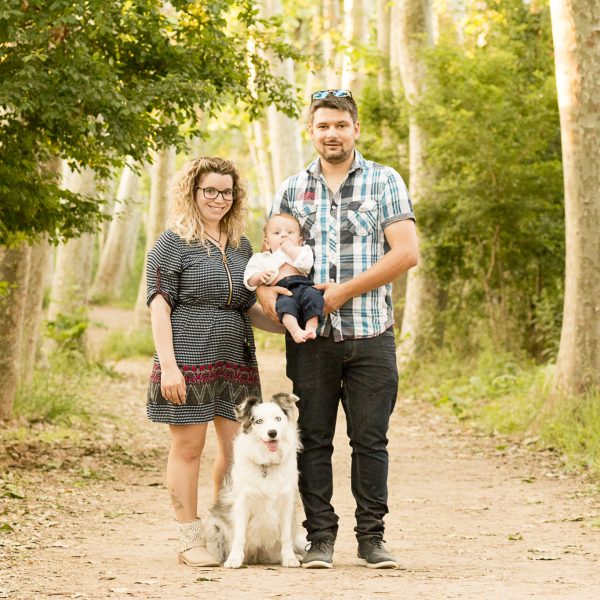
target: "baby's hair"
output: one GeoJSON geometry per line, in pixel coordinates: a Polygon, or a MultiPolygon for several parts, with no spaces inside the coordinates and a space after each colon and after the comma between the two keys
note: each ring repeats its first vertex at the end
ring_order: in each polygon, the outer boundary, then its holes
{"type": "Polygon", "coordinates": [[[276,214],[272,214],[266,221],[263,227],[263,241],[261,249],[263,252],[267,250],[266,243],[266,235],[267,229],[270,223],[273,219],[277,217],[281,217],[286,218],[292,220],[297,224],[301,238],[302,236],[302,229],[298,220],[296,217],[288,213],[280,213],[276,214]]]}
{"type": "Polygon", "coordinates": [[[294,221],[298,225],[298,229],[299,229],[301,234],[301,227],[299,222],[297,218],[292,215],[288,213],[277,213],[279,214],[274,214],[269,217],[266,221],[263,227],[263,235],[265,235],[269,224],[274,218],[279,217],[287,218],[294,221]]]}

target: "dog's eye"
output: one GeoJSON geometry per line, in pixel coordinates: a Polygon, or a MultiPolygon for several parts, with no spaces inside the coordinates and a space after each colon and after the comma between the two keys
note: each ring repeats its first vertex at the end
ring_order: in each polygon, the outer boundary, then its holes
{"type": "Polygon", "coordinates": [[[263,420],[262,419],[258,419],[254,422],[257,424],[262,424],[263,420]]]}
{"type": "Polygon", "coordinates": [[[274,419],[277,421],[281,421],[281,417],[278,416],[274,419]]]}

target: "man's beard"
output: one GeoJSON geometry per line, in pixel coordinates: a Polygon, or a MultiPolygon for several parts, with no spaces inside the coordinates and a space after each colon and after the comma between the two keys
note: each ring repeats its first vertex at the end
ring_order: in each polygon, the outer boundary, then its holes
{"type": "Polygon", "coordinates": [[[339,164],[344,162],[354,153],[354,148],[347,150],[341,149],[334,151],[328,151],[327,147],[324,147],[322,152],[319,153],[322,158],[331,164],[339,164]]]}

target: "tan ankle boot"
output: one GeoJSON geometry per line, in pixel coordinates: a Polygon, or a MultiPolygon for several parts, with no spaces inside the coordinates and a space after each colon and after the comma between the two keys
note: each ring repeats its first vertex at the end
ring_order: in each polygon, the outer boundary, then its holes
{"type": "Polygon", "coordinates": [[[200,518],[192,521],[178,523],[179,531],[179,547],[178,562],[191,566],[204,567],[211,567],[220,565],[219,561],[214,558],[207,550],[204,535],[203,527],[200,518]]]}

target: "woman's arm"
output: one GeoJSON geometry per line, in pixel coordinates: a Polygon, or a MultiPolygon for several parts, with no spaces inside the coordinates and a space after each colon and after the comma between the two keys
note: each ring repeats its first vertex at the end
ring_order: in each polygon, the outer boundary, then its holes
{"type": "Polygon", "coordinates": [[[171,310],[166,300],[158,293],[150,304],[152,329],[153,337],[161,368],[161,394],[168,400],[175,404],[184,404],[186,397],[186,388],[184,376],[176,364],[170,316],[171,310]]]}
{"type": "Polygon", "coordinates": [[[250,318],[252,325],[270,333],[285,333],[285,328],[280,322],[275,322],[270,318],[266,316],[260,304],[256,303],[248,310],[248,315],[250,318]]]}

